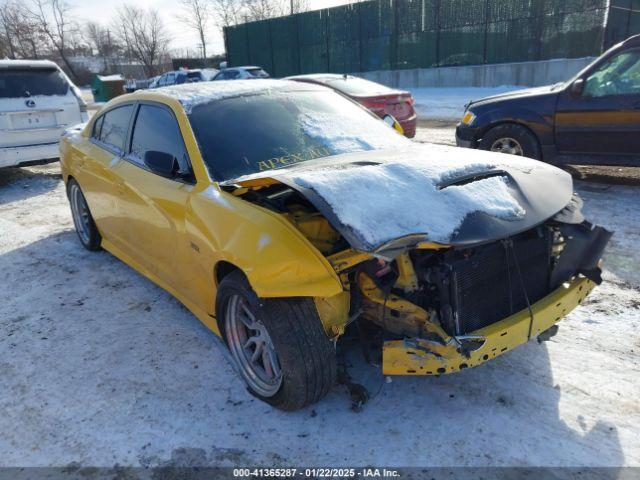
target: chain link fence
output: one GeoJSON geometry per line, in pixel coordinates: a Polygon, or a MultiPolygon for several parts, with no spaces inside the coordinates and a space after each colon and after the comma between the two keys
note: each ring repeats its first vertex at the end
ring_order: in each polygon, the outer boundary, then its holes
{"type": "Polygon", "coordinates": [[[260,65],[276,77],[315,72],[331,72],[338,73],[500,63],[594,56],[618,41],[640,31],[640,0],[374,0],[229,27],[225,29],[225,42],[230,66],[260,65]]]}

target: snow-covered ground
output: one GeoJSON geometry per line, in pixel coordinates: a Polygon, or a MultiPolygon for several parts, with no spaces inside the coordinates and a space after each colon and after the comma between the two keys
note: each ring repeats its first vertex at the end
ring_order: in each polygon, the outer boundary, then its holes
{"type": "Polygon", "coordinates": [[[561,324],[560,333],[546,344],[529,343],[485,365],[443,378],[395,378],[386,384],[377,369],[363,363],[358,347],[348,352],[351,376],[377,394],[360,413],[353,413],[344,387],[338,386],[319,404],[295,413],[281,413],[252,398],[232,370],[217,339],[176,300],[106,252],[90,253],[82,249],[75,236],[57,164],[42,167],[0,170],[0,379],[0,466],[66,465],[72,462],[93,466],[132,465],[284,465],[506,466],[640,466],[640,369],[638,353],[640,349],[640,188],[580,183],[577,188],[585,199],[587,217],[617,231],[606,255],[606,282],[561,324]]]}
{"type": "Polygon", "coordinates": [[[500,86],[502,87],[482,88],[478,87],[460,88],[420,88],[410,89],[415,101],[414,107],[420,119],[445,120],[459,120],[462,116],[464,112],[465,106],[469,101],[520,89],[528,87],[508,86],[500,86]]]}

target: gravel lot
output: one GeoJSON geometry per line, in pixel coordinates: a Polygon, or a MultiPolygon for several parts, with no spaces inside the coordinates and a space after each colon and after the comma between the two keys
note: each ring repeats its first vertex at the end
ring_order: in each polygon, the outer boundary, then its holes
{"type": "MultiPolygon", "coordinates": [[[[352,411],[345,388],[338,385],[322,403],[296,413],[279,413],[249,396],[233,371],[217,339],[176,300],[106,252],[92,254],[82,249],[75,236],[57,164],[40,167],[0,170],[0,301],[0,466],[61,466],[76,462],[91,466],[254,465],[524,466],[640,466],[640,384],[639,380],[640,322],[640,187],[578,182],[577,189],[585,199],[587,217],[617,231],[606,255],[606,281],[583,305],[562,322],[559,334],[544,345],[533,341],[484,366],[438,378],[395,378],[386,383],[376,368],[365,364],[356,348],[347,351],[351,376],[376,395],[359,414],[352,411]]],[[[419,139],[431,137],[428,129],[420,129],[419,139]]],[[[434,132],[447,139],[449,128],[434,132]]]]}

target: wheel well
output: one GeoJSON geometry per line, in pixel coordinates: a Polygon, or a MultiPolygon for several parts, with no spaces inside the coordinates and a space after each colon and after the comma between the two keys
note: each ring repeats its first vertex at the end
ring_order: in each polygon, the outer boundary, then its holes
{"type": "Polygon", "coordinates": [[[216,264],[214,271],[216,285],[218,285],[218,287],[224,278],[224,277],[235,271],[240,270],[238,267],[231,263],[226,261],[221,261],[216,264]]]}
{"type": "Polygon", "coordinates": [[[536,142],[540,151],[541,159],[543,154],[541,141],[538,136],[528,125],[515,121],[509,120],[505,120],[490,125],[483,129],[480,133],[476,138],[476,142],[480,142],[486,133],[493,129],[501,126],[510,125],[515,125],[521,127],[525,129],[532,135],[536,142]]]}

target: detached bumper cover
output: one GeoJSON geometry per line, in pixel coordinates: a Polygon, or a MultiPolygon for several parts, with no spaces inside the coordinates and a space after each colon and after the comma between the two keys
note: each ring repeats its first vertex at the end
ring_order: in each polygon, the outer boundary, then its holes
{"type": "Polygon", "coordinates": [[[505,319],[478,330],[464,338],[452,339],[449,343],[443,344],[433,341],[418,339],[409,339],[385,342],[383,349],[383,375],[436,375],[452,373],[484,363],[527,342],[557,323],[582,302],[595,286],[594,282],[582,276],[578,276],[558,288],[550,294],[532,305],[533,321],[527,308],[505,319]]]}

